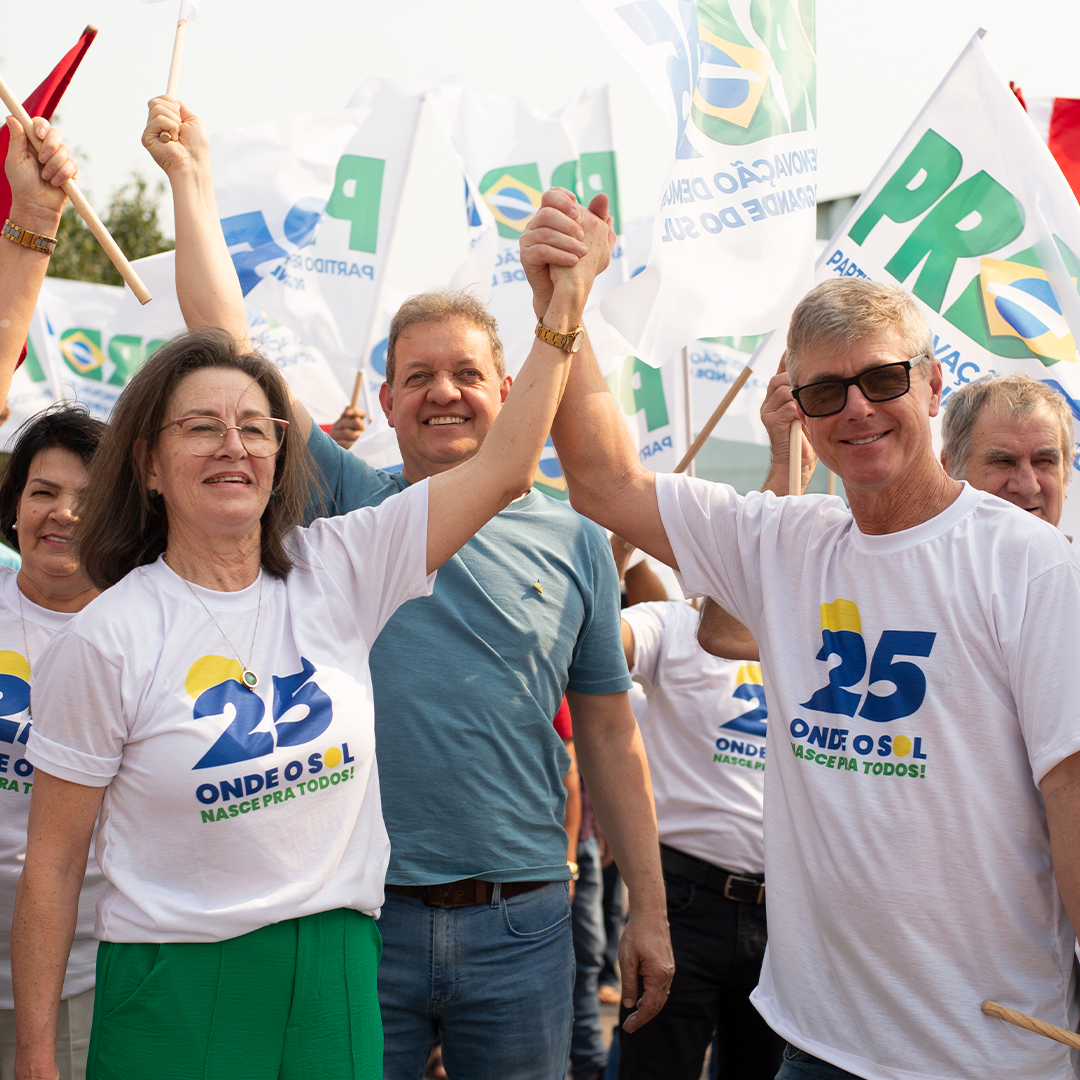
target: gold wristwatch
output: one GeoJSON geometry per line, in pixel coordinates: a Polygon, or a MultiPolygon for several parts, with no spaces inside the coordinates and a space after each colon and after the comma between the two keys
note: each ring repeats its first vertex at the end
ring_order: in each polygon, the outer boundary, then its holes
{"type": "Polygon", "coordinates": [[[535,331],[535,336],[553,346],[571,354],[576,353],[580,348],[584,338],[584,328],[580,325],[567,333],[559,333],[550,329],[543,324],[542,319],[538,319],[535,331]]]}
{"type": "Polygon", "coordinates": [[[56,238],[32,232],[14,223],[9,218],[2,227],[2,233],[3,237],[23,246],[46,254],[51,255],[56,246],[56,238]]]}
{"type": "Polygon", "coordinates": [[[578,863],[568,860],[567,859],[567,864],[570,870],[570,880],[575,882],[579,880],[580,873],[578,863]]]}

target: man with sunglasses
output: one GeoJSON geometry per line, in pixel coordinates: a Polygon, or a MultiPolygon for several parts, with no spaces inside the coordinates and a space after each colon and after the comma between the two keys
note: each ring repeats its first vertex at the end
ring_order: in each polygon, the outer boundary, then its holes
{"type": "MultiPolygon", "coordinates": [[[[787,334],[787,363],[805,433],[817,454],[844,482],[851,508],[829,496],[738,495],[729,487],[684,476],[655,475],[640,465],[620,413],[587,349],[578,352],[552,433],[575,508],[678,570],[687,593],[712,596],[746,625],[760,644],[773,736],[782,738],[766,769],[765,840],[769,943],[753,1003],[789,1045],[778,1077],[901,1080],[1006,1076],[1040,1080],[1074,1076],[1068,1049],[993,1021],[979,1007],[989,997],[1075,1031],[1078,1019],[1070,918],[1080,921],[1080,726],[1075,723],[1075,642],[1080,639],[1080,570],[1060,533],[946,474],[932,451],[929,420],[940,407],[942,379],[929,331],[912,299],[898,288],[861,279],[818,285],[797,307],[787,334]]],[[[563,193],[551,191],[523,241],[522,261],[540,304],[558,275],[576,272],[576,258],[565,242],[563,193]]]]}

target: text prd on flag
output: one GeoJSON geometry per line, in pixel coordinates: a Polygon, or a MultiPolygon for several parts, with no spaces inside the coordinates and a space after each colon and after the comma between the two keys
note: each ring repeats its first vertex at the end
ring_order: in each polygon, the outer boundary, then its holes
{"type": "Polygon", "coordinates": [[[603,316],[647,363],[659,366],[691,340],[717,335],[748,335],[767,332],[779,323],[812,282],[817,193],[815,20],[813,0],[760,0],[749,8],[722,0],[637,0],[586,0],[586,5],[649,86],[670,121],[671,145],[657,151],[675,154],[658,203],[648,267],[602,301],[603,316]]]}

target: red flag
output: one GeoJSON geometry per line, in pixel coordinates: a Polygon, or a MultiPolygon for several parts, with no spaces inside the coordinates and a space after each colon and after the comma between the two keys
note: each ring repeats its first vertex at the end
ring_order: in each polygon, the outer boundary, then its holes
{"type": "MultiPolygon", "coordinates": [[[[48,76],[23,103],[30,117],[39,116],[50,119],[79,64],[98,31],[95,27],[87,26],[76,45],[67,53],[48,76]]],[[[11,192],[4,169],[0,168],[0,215],[6,219],[11,205],[11,192]]],[[[10,134],[5,125],[0,133],[0,162],[6,160],[10,134]]]]}
{"type": "MultiPolygon", "coordinates": [[[[76,45],[67,53],[48,76],[23,103],[30,117],[40,116],[50,119],[84,55],[98,32],[95,27],[87,26],[76,45]]],[[[7,219],[11,208],[12,194],[5,171],[0,164],[0,222],[7,219]]],[[[0,130],[0,163],[6,161],[10,138],[10,133],[5,123],[0,130]]],[[[18,364],[21,364],[26,354],[25,345],[18,364]]]]}
{"type": "Polygon", "coordinates": [[[1026,101],[1019,87],[1010,81],[1010,87],[1033,121],[1065,176],[1076,197],[1080,201],[1080,99],[1033,97],[1026,101]]]}
{"type": "Polygon", "coordinates": [[[1055,98],[1051,115],[1048,138],[1049,148],[1066,177],[1075,195],[1080,201],[1080,99],[1055,98]]]}

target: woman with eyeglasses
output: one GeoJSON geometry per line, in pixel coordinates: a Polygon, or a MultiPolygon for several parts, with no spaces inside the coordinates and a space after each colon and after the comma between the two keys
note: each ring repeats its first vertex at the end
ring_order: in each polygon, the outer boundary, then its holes
{"type": "MultiPolygon", "coordinates": [[[[98,907],[97,989],[88,1068],[89,1077],[222,1078],[381,1077],[382,1035],[375,979],[381,941],[376,927],[389,848],[381,816],[367,652],[399,604],[431,591],[436,569],[492,516],[529,486],[567,377],[571,354],[538,339],[479,451],[468,462],[412,486],[382,505],[298,527],[311,484],[311,462],[279,370],[222,331],[200,330],[166,344],[138,372],[121,395],[91,471],[77,545],[86,574],[104,594],[58,634],[40,658],[34,727],[26,755],[36,768],[28,850],[17,903],[12,949],[18,1029],[18,1076],[53,1078],[55,1012],[91,830],[101,811],[95,852],[109,885],[98,907]]],[[[558,283],[544,323],[561,333],[578,325],[592,276],[607,264],[611,239],[603,222],[586,236],[590,251],[577,278],[558,283]]],[[[192,238],[178,220],[177,245],[224,242],[221,236],[192,238]]]]}

